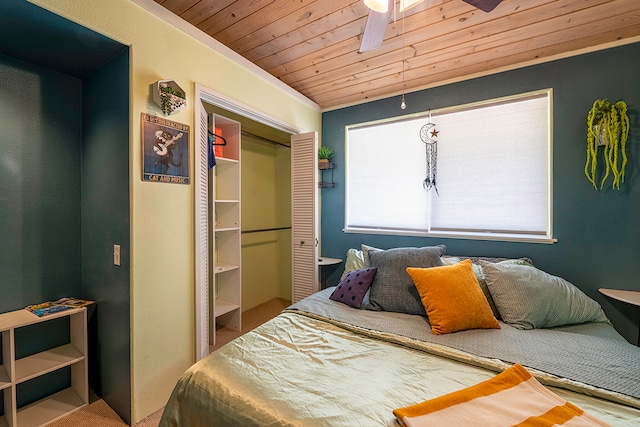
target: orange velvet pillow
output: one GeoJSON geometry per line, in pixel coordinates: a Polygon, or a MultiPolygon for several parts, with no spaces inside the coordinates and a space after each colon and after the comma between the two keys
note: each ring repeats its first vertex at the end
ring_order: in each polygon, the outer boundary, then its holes
{"type": "Polygon", "coordinates": [[[432,328],[432,333],[436,335],[471,329],[499,329],[500,325],[494,316],[488,302],[481,289],[473,271],[471,260],[467,259],[456,264],[426,268],[407,268],[406,270],[414,282],[426,311],[432,328]]]}

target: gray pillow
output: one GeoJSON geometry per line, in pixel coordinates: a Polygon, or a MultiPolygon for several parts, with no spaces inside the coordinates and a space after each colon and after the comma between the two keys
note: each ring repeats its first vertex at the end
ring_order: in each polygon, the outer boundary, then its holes
{"type": "Polygon", "coordinates": [[[471,259],[473,263],[472,266],[474,273],[482,291],[485,296],[496,319],[502,320],[499,312],[491,295],[487,286],[486,280],[481,266],[477,263],[480,261],[485,261],[493,263],[519,264],[532,265],[530,258],[520,258],[516,259],[500,258],[475,257],[459,256],[443,256],[442,261],[444,265],[453,265],[465,259],[471,259]]]}
{"type": "Polygon", "coordinates": [[[559,277],[551,275],[532,266],[515,264],[493,263],[480,261],[489,291],[501,316],[503,321],[518,329],[550,328],[551,327],[589,322],[603,322],[610,323],[599,304],[569,282],[559,277]]]}
{"type": "Polygon", "coordinates": [[[365,308],[371,310],[396,312],[426,316],[426,312],[413,281],[406,271],[407,267],[425,268],[443,265],[440,257],[444,254],[446,249],[444,245],[416,248],[397,248],[386,250],[373,250],[368,253],[371,267],[376,267],[378,270],[370,290],[369,298],[370,302],[365,308]]]}

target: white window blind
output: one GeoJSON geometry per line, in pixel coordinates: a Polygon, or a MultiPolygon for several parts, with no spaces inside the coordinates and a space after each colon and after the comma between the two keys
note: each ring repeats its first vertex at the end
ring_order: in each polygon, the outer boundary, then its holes
{"type": "Polygon", "coordinates": [[[347,126],[346,135],[345,231],[380,232],[407,234],[431,234],[508,239],[551,239],[551,90],[537,92],[431,112],[431,119],[425,114],[379,122],[347,126]],[[420,128],[430,121],[435,124],[438,131],[436,190],[426,191],[422,185],[426,175],[425,145],[420,138],[420,128]]]}

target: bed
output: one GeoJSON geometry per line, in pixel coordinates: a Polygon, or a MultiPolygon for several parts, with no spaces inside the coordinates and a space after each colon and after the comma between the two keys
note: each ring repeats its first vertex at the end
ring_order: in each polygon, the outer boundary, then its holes
{"type": "Polygon", "coordinates": [[[339,286],[326,289],[288,307],[280,315],[226,345],[190,367],[179,380],[163,412],[160,426],[375,426],[422,425],[473,425],[455,421],[423,423],[401,411],[423,411],[425,407],[447,420],[457,420],[458,402],[441,409],[444,401],[459,402],[460,394],[485,390],[517,368],[530,377],[537,394],[516,396],[515,403],[500,400],[504,394],[497,394],[491,409],[467,409],[479,425],[497,425],[497,418],[533,410],[533,402],[548,399],[583,412],[584,422],[566,425],[640,426],[640,350],[621,337],[610,324],[599,305],[565,280],[536,269],[528,259],[468,259],[444,256],[444,246],[435,247],[380,250],[348,252],[345,272],[339,286]],[[482,317],[489,309],[493,321],[469,324],[469,317],[482,317]],[[447,310],[457,311],[461,321],[448,322],[452,315],[447,310]],[[481,411],[491,418],[490,424],[479,422],[481,411]],[[366,289],[348,290],[355,283],[364,282],[366,289]],[[430,296],[424,286],[445,294],[430,296]],[[442,306],[433,303],[444,297],[442,306]],[[359,252],[355,265],[352,254],[359,252]]]}

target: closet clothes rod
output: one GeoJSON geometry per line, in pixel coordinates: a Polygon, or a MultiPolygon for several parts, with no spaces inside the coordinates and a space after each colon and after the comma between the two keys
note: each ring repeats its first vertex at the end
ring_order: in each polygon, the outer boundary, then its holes
{"type": "Polygon", "coordinates": [[[263,142],[282,146],[287,148],[291,148],[290,146],[283,143],[282,143],[269,139],[263,137],[243,130],[241,130],[241,134],[245,136],[248,136],[259,140],[263,142]]]}
{"type": "Polygon", "coordinates": [[[241,234],[246,234],[262,232],[273,231],[286,230],[291,229],[290,225],[289,227],[279,227],[262,229],[246,230],[241,231],[241,234]]]}

